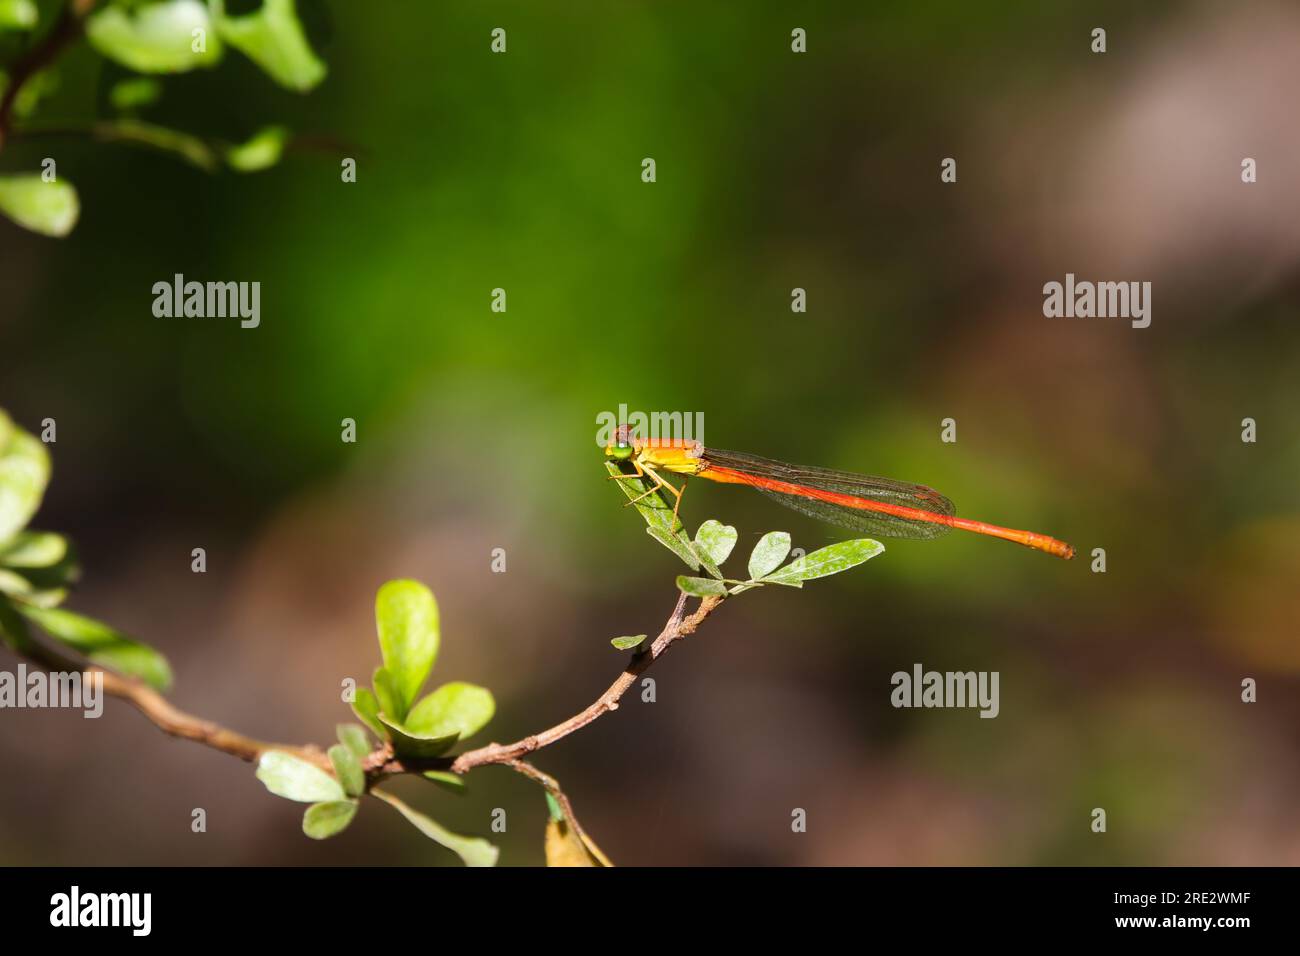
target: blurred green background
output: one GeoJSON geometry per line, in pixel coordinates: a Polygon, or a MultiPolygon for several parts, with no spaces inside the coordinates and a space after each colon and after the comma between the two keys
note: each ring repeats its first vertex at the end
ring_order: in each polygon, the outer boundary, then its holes
{"type": "MultiPolygon", "coordinates": [[[[553,724],[591,703],[623,665],[608,638],[658,629],[673,606],[678,566],[606,480],[593,434],[601,410],[702,411],[706,444],[927,483],[953,497],[963,515],[1059,536],[1080,549],[1072,564],[972,535],[896,543],[863,568],[798,590],[763,589],[729,605],[654,668],[657,702],[635,700],[535,759],[563,782],[589,832],[624,864],[1300,864],[1298,785],[1300,508],[1295,504],[1300,394],[1300,178],[1292,91],[1300,81],[1300,12],[1286,4],[1103,3],[305,4],[329,78],[305,97],[279,89],[245,59],[169,79],[151,121],[237,141],[270,122],[331,142],[254,176],[205,175],[157,153],[74,140],[16,142],[0,153],[0,172],[35,168],[49,154],[82,195],[82,221],[68,240],[43,239],[0,221],[0,403],[27,429],[57,419],[53,485],[34,526],[70,533],[82,552],[84,582],[70,604],[157,645],[174,663],[177,705],[260,738],[327,743],[348,714],[338,684],[374,667],[373,592],[390,576],[424,580],[441,601],[444,643],[434,680],[472,680],[495,690],[499,714],[479,739],[510,740],[553,724]],[[928,669],[1001,671],[1001,716],[890,707],[890,675],[920,662],[928,669]],[[1042,285],[1065,276],[1153,282],[1153,324],[1043,318],[1042,285]],[[262,323],[153,317],[151,285],[179,272],[194,280],[261,281],[262,323]],[[191,548],[208,549],[209,573],[190,573],[191,548]],[[357,183],[339,182],[343,155],[358,158],[357,183]],[[958,159],[958,183],[939,182],[940,161],[958,159]],[[1092,807],[1108,810],[1108,833],[1090,832],[1092,807]],[[489,52],[492,28],[507,29],[508,53],[489,52]],[[1089,52],[1095,26],[1108,29],[1108,53],[1089,52]],[[1244,156],[1259,161],[1259,182],[1240,182],[1244,156]],[[1239,701],[1245,677],[1259,681],[1259,703],[1239,701]],[[790,52],[791,28],[807,30],[808,53],[790,52]],[[790,312],[792,288],[807,289],[808,313],[790,312]],[[358,443],[340,442],[342,418],[358,421],[358,443]],[[793,808],[808,811],[808,833],[791,833],[793,808]],[[1242,418],[1258,421],[1258,442],[1241,442],[1242,418]],[[957,443],[939,441],[943,418],[957,420],[957,443]],[[656,159],[657,183],[640,181],[642,158],[656,159]],[[488,308],[495,287],[507,290],[508,312],[488,308]],[[1093,548],[1105,548],[1107,572],[1091,572],[1093,548]]],[[[298,808],[268,795],[246,765],[165,736],[117,701],[94,723],[73,712],[0,712],[0,749],[12,771],[0,794],[0,863],[456,864],[373,800],[343,836],[319,845],[301,837],[298,808]],[[208,833],[189,832],[194,807],[208,810],[208,833]]],[[[499,767],[473,772],[465,798],[406,780],[393,789],[455,830],[488,835],[492,808],[506,808],[503,864],[539,864],[546,807],[536,786],[499,767]]],[[[685,506],[690,526],[714,516],[741,529],[738,560],[764,531],[786,528],[806,550],[845,537],[755,494],[696,481],[685,506]]],[[[83,45],[67,57],[43,119],[73,122],[98,115],[110,67],[83,45]]]]}

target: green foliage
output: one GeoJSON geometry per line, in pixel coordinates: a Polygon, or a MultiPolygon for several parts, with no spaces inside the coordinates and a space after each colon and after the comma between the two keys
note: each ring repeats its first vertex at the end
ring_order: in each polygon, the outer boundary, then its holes
{"type": "MultiPolygon", "coordinates": [[[[493,718],[496,704],[489,690],[466,682],[450,682],[417,699],[435,663],[440,643],[440,619],[435,596],[422,584],[409,580],[394,580],[382,585],[376,596],[376,626],[383,664],[374,671],[373,688],[358,687],[352,706],[359,719],[398,755],[409,759],[436,758],[445,754],[458,742],[480,731],[493,718]]],[[[365,730],[358,724],[341,724],[335,729],[340,742],[327,750],[333,776],[311,762],[278,750],[262,754],[256,775],[274,795],[312,804],[302,818],[304,834],[315,839],[329,838],[347,827],[357,812],[359,798],[368,792],[363,763],[370,750],[365,730]]],[[[426,836],[460,855],[467,865],[495,865],[498,850],[484,840],[459,836],[390,795],[370,787],[369,794],[393,805],[426,836]]],[[[462,794],[466,787],[458,774],[432,768],[421,775],[436,786],[462,794]]]]}
{"type": "Polygon", "coordinates": [[[716,520],[710,519],[700,526],[696,534],[694,542],[697,550],[705,553],[716,566],[725,562],[730,555],[738,539],[738,533],[735,527],[727,526],[716,520]]]}
{"type": "MultiPolygon", "coordinates": [[[[440,642],[439,612],[434,597],[421,583],[398,579],[382,585],[376,597],[376,627],[385,664],[374,671],[374,689],[358,687],[352,710],[382,740],[387,741],[398,755],[409,758],[440,757],[462,739],[479,731],[495,715],[494,699],[487,689],[463,682],[450,682],[411,704],[417,697],[435,662],[440,642]]],[[[341,724],[335,729],[340,742],[327,750],[333,776],[312,763],[278,750],[262,754],[256,775],[274,795],[312,804],[303,816],[303,833],[314,839],[325,839],[345,829],[356,815],[359,798],[368,791],[363,763],[370,750],[364,728],[355,724],[341,724]]],[[[457,835],[390,795],[371,787],[368,793],[394,806],[422,833],[461,856],[468,866],[495,865],[498,850],[484,840],[457,835]]],[[[442,788],[464,793],[464,783],[457,774],[431,769],[422,776],[442,788]]]]}
{"type": "Polygon", "coordinates": [[[611,639],[611,643],[616,649],[625,650],[639,647],[646,639],[648,635],[644,634],[629,636],[622,636],[611,639]]]}
{"type": "Polygon", "coordinates": [[[369,743],[363,728],[355,724],[340,724],[335,728],[339,741],[343,744],[360,760],[365,758],[369,752],[369,743]]]}
{"type": "Polygon", "coordinates": [[[445,753],[459,740],[471,736],[488,723],[494,714],[495,706],[491,693],[484,688],[461,682],[454,682],[442,686],[419,701],[409,712],[403,722],[396,721],[381,713],[378,718],[388,732],[388,736],[398,754],[421,757],[433,757],[445,753]]]}
{"type": "Polygon", "coordinates": [[[24,531],[16,534],[0,547],[0,564],[11,568],[32,569],[48,568],[61,562],[67,557],[69,550],[67,541],[63,536],[48,532],[32,532],[24,531]]]}
{"type": "MultiPolygon", "coordinates": [[[[41,102],[57,90],[60,83],[58,71],[52,67],[38,71],[31,75],[15,96],[13,106],[14,116],[24,119],[32,115],[37,109],[41,102]]],[[[6,85],[0,82],[0,86],[6,85]]]]}
{"type": "Polygon", "coordinates": [[[447,771],[432,770],[423,772],[423,776],[441,787],[462,796],[468,789],[463,776],[447,771]]]}
{"type": "Polygon", "coordinates": [[[205,172],[214,172],[220,168],[222,160],[221,147],[210,144],[198,136],[128,117],[123,117],[111,123],[100,124],[97,128],[104,136],[120,142],[143,146],[166,153],[205,172]]]}
{"type": "Polygon", "coordinates": [[[385,666],[392,679],[392,691],[395,697],[387,711],[389,716],[400,721],[404,718],[435,662],[440,642],[439,616],[436,603],[430,591],[418,582],[407,580],[389,581],[380,588],[376,601],[376,622],[380,647],[385,666]]]}
{"type": "Polygon", "coordinates": [[[336,777],[348,795],[354,797],[361,795],[365,789],[365,778],[361,763],[361,758],[347,745],[340,743],[329,748],[328,755],[336,777]]]}
{"type": "Polygon", "coordinates": [[[141,680],[162,691],[171,685],[172,673],[163,655],[104,623],[59,607],[79,572],[74,554],[66,538],[54,533],[26,530],[26,525],[39,508],[52,471],[46,447],[37,438],[15,425],[5,412],[0,409],[0,642],[25,653],[33,647],[28,620],[65,648],[77,652],[95,664],[141,680]]]}
{"type": "Polygon", "coordinates": [[[177,73],[216,66],[222,58],[222,48],[207,6],[199,0],[167,0],[163,2],[139,6],[129,10],[119,4],[106,6],[90,16],[85,23],[86,39],[99,53],[130,69],[143,73],[177,73]]]}
{"type": "Polygon", "coordinates": [[[352,706],[355,714],[380,739],[385,739],[385,727],[379,719],[380,705],[374,692],[366,687],[359,687],[356,692],[356,696],[352,706]]]}
{"type": "Polygon", "coordinates": [[[381,714],[379,718],[396,753],[405,756],[420,758],[429,758],[439,756],[450,750],[458,740],[459,734],[455,733],[440,735],[427,735],[406,729],[401,723],[392,720],[381,714]]]}
{"type": "Polygon", "coordinates": [[[314,764],[282,751],[266,751],[259,760],[256,776],[272,793],[290,800],[311,804],[304,813],[302,827],[305,834],[314,839],[324,839],[337,834],[348,826],[357,812],[358,802],[354,797],[364,790],[364,781],[357,758],[349,748],[340,744],[330,749],[330,758],[341,779],[351,778],[347,787],[314,764]],[[352,765],[341,772],[336,757],[346,764],[350,760],[352,765]]]}
{"type": "Polygon", "coordinates": [[[166,659],[152,648],[133,640],[106,624],[64,609],[40,607],[20,598],[16,605],[18,610],[53,638],[78,651],[93,663],[142,680],[159,690],[168,690],[172,681],[172,673],[166,659]]]}
{"type": "Polygon", "coordinates": [[[748,569],[751,580],[761,578],[773,571],[786,559],[791,549],[791,539],[789,533],[774,531],[763,536],[752,551],[748,563],[748,569]]]}
{"type": "Polygon", "coordinates": [[[464,837],[447,830],[425,815],[414,809],[396,797],[382,790],[374,789],[371,794],[394,807],[417,829],[428,838],[457,854],[468,867],[494,867],[499,857],[499,849],[484,839],[464,837]]]}
{"type": "Polygon", "coordinates": [[[33,643],[25,621],[14,609],[12,605],[0,599],[0,642],[17,653],[28,653],[33,643]]]}
{"type": "Polygon", "coordinates": [[[884,548],[880,542],[870,539],[855,539],[834,544],[799,558],[784,567],[762,578],[763,583],[789,584],[799,586],[802,582],[835,574],[859,565],[883,552],[884,548]]]}
{"type": "Polygon", "coordinates": [[[27,229],[51,237],[62,237],[70,233],[78,220],[80,208],[77,190],[64,179],[47,182],[38,174],[0,175],[0,213],[27,229]]]}
{"type": "Polygon", "coordinates": [[[293,801],[310,803],[342,801],[348,796],[339,781],[314,764],[283,751],[270,750],[261,755],[255,775],[273,794],[293,801]]]}
{"type": "Polygon", "coordinates": [[[478,732],[493,717],[496,703],[487,689],[460,681],[446,684],[417,701],[417,697],[435,663],[440,643],[440,623],[436,601],[425,585],[409,580],[394,580],[380,587],[376,600],[376,624],[384,665],[374,671],[373,689],[359,687],[352,705],[355,713],[377,736],[390,742],[399,755],[429,759],[446,753],[459,741],[478,732]]]}
{"type": "Polygon", "coordinates": [[[625,474],[618,463],[606,460],[605,466],[610,475],[618,478],[612,483],[618,486],[646,521],[648,533],[680,558],[695,572],[702,568],[716,579],[722,576],[715,562],[706,551],[705,546],[698,547],[686,533],[683,525],[659,491],[650,491],[654,486],[650,481],[625,474]]]}
{"type": "Polygon", "coordinates": [[[29,30],[36,26],[39,18],[38,10],[33,0],[0,0],[0,32],[8,31],[29,30]]]}
{"type": "MultiPolygon", "coordinates": [[[[44,445],[33,436],[14,425],[4,412],[0,410],[0,542],[7,544],[28,522],[38,509],[50,476],[50,461],[44,445]]],[[[0,184],[0,206],[4,202],[3,184],[0,184]]]]}
{"type": "Polygon", "coordinates": [[[128,7],[120,4],[104,7],[86,19],[85,32],[89,43],[104,56],[139,73],[178,73],[217,66],[223,58],[225,43],[245,54],[278,84],[303,93],[315,87],[326,75],[326,67],[312,51],[299,20],[294,0],[265,0],[259,10],[242,16],[228,16],[221,0],[206,4],[197,0],[166,0],[128,7]]]}
{"type": "MultiPolygon", "coordinates": [[[[156,76],[214,68],[222,62],[228,46],[251,58],[275,83],[303,93],[317,86],[326,74],[326,67],[309,46],[294,0],[265,0],[259,9],[246,15],[227,16],[223,0],[158,0],[102,4],[85,18],[82,31],[89,46],[108,60],[142,75],[117,81],[109,92],[108,102],[119,118],[92,122],[84,131],[103,141],[139,144],[164,151],[208,173],[224,167],[243,173],[265,170],[279,163],[291,135],[280,125],[262,127],[242,143],[228,143],[134,119],[133,114],[156,102],[163,89],[156,76]]],[[[48,182],[33,174],[0,175],[0,213],[24,228],[49,237],[66,237],[78,221],[80,206],[76,188],[61,178],[48,182]]],[[[57,87],[58,75],[52,66],[23,77],[13,101],[12,115],[25,122],[36,111],[41,99],[57,87]]],[[[31,0],[0,0],[0,32],[32,29],[39,12],[31,0]]],[[[10,81],[0,68],[0,90],[10,81]]]]}
{"type": "Polygon", "coordinates": [[[769,584],[802,587],[803,581],[828,576],[854,567],[883,552],[884,546],[872,539],[854,539],[837,543],[796,559],[783,567],[778,566],[789,554],[789,536],[783,532],[772,532],[761,539],[751,555],[749,563],[750,578],[745,581],[733,581],[729,593],[738,594],[755,587],[769,584]]]}
{"type": "Polygon", "coordinates": [[[416,704],[407,715],[406,725],[408,729],[425,737],[434,738],[450,735],[466,739],[476,733],[492,719],[495,709],[494,698],[485,688],[462,682],[452,682],[441,686],[416,704]]]}
{"type": "Polygon", "coordinates": [[[305,811],[303,819],[303,832],[312,839],[326,839],[343,831],[352,821],[358,810],[358,801],[354,799],[315,803],[305,811]]]}
{"type": "Polygon", "coordinates": [[[728,591],[727,583],[723,580],[685,576],[678,576],[676,582],[679,589],[689,595],[697,597],[705,597],[725,595],[728,591]]]}
{"type": "Polygon", "coordinates": [[[255,62],[280,85],[299,92],[309,91],[323,80],[327,71],[325,65],[315,55],[308,43],[296,11],[294,0],[265,0],[259,11],[238,17],[225,16],[223,0],[213,0],[218,26],[223,39],[255,62]]]}
{"type": "Polygon", "coordinates": [[[113,108],[120,111],[132,111],[152,104],[160,98],[162,91],[162,83],[151,77],[142,76],[125,78],[115,83],[109,92],[109,101],[113,108]]]}
{"type": "Polygon", "coordinates": [[[240,172],[254,172],[270,168],[279,162],[289,138],[289,130],[280,126],[270,126],[260,130],[244,143],[228,147],[225,154],[226,163],[231,168],[240,172]]]}
{"type": "Polygon", "coordinates": [[[399,721],[405,716],[406,708],[401,702],[401,698],[391,673],[386,667],[380,666],[373,672],[374,694],[377,700],[379,714],[390,716],[399,721]]]}

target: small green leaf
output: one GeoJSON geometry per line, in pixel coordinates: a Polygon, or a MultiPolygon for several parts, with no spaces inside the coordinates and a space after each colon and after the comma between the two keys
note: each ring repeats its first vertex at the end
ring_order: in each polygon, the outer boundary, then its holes
{"type": "Polygon", "coordinates": [[[37,25],[38,19],[38,10],[33,0],[0,0],[0,31],[11,30],[29,30],[37,25]]]}
{"type": "Polygon", "coordinates": [[[37,608],[46,609],[58,607],[67,597],[67,589],[62,587],[42,588],[33,583],[29,574],[20,573],[4,568],[0,568],[0,593],[19,600],[24,604],[37,608]]]}
{"type": "Polygon", "coordinates": [[[47,568],[61,562],[68,553],[68,543],[64,537],[55,533],[24,531],[20,532],[4,543],[0,544],[0,565],[12,568],[47,568]]]}
{"type": "Polygon", "coordinates": [[[791,544],[790,536],[787,532],[774,531],[763,536],[755,546],[749,559],[748,568],[751,579],[756,580],[764,577],[779,566],[790,552],[791,544]]]}
{"type": "Polygon", "coordinates": [[[464,740],[476,733],[490,721],[495,711],[494,697],[487,689],[463,682],[453,682],[443,685],[425,697],[410,710],[403,727],[409,732],[425,738],[438,738],[453,734],[464,740]]]}
{"type": "Polygon", "coordinates": [[[647,637],[646,633],[638,635],[618,637],[611,639],[611,643],[616,649],[623,650],[627,650],[637,647],[643,643],[647,637]]]}
{"type": "Polygon", "coordinates": [[[39,626],[52,637],[82,653],[93,663],[142,680],[159,690],[166,690],[171,684],[172,674],[165,657],[149,646],[135,641],[104,623],[66,610],[36,607],[25,602],[18,605],[19,611],[39,626]]]}
{"type": "Polygon", "coordinates": [[[34,114],[42,101],[48,98],[58,90],[60,83],[60,75],[57,69],[52,66],[35,73],[24,83],[14,98],[13,111],[15,115],[25,119],[34,114]]]}
{"type": "Polygon", "coordinates": [[[363,760],[370,753],[370,745],[364,729],[360,725],[348,723],[341,723],[336,726],[336,733],[339,741],[347,747],[359,760],[363,760]]]}
{"type": "Polygon", "coordinates": [[[425,815],[415,810],[396,797],[382,790],[372,789],[371,794],[394,807],[426,837],[457,854],[468,867],[488,867],[495,866],[499,856],[499,849],[483,839],[465,837],[447,830],[425,815]]]}
{"type": "MultiPolygon", "coordinates": [[[[440,640],[439,613],[433,594],[423,585],[413,580],[393,580],[381,586],[376,599],[376,620],[380,646],[385,666],[392,678],[396,709],[383,708],[383,712],[393,720],[403,721],[435,662],[440,640]]],[[[377,683],[376,688],[381,704],[385,705],[384,696],[377,683]]]]}
{"type": "MultiPolygon", "coordinates": [[[[35,608],[47,610],[59,608],[67,598],[68,592],[66,588],[35,589],[21,596],[23,604],[35,608]]],[[[168,687],[171,681],[168,677],[168,687]]]]}
{"type": "Polygon", "coordinates": [[[16,611],[10,602],[0,599],[0,642],[12,650],[20,654],[27,653],[34,645],[25,621],[16,611]]]}
{"type": "MultiPolygon", "coordinates": [[[[66,547],[66,552],[61,559],[47,566],[24,566],[28,563],[35,564],[35,558],[22,564],[8,565],[9,569],[27,579],[33,592],[58,592],[62,594],[78,579],[80,570],[72,543],[63,538],[63,543],[66,547]]],[[[26,532],[21,532],[10,541],[12,543],[24,540],[26,532]]],[[[54,606],[56,605],[36,602],[34,598],[28,597],[29,603],[38,603],[38,606],[54,606]]],[[[0,557],[0,564],[8,564],[0,557]]],[[[31,534],[39,536],[39,531],[31,534]]],[[[40,546],[47,547],[48,542],[40,546]]]]}
{"type": "Polygon", "coordinates": [[[386,729],[386,735],[391,742],[396,753],[402,756],[423,758],[440,756],[448,751],[458,740],[459,734],[455,733],[434,737],[411,732],[400,724],[380,714],[379,719],[386,729]]]}
{"type": "Polygon", "coordinates": [[[566,819],[562,808],[559,802],[550,791],[544,791],[544,795],[548,810],[549,819],[560,823],[566,819]]]}
{"type": "Polygon", "coordinates": [[[32,592],[32,584],[24,576],[0,567],[0,593],[13,597],[20,598],[32,592]]]}
{"type": "Polygon", "coordinates": [[[294,801],[310,803],[344,801],[346,794],[341,784],[321,768],[286,752],[272,750],[262,754],[259,760],[256,776],[273,794],[294,801]]]}
{"type": "Polygon", "coordinates": [[[64,179],[45,182],[39,173],[24,175],[0,176],[0,212],[19,225],[38,234],[59,238],[68,235],[74,227],[79,216],[79,200],[75,188],[64,179]]]}
{"type": "Polygon", "coordinates": [[[374,691],[378,704],[378,713],[399,721],[404,718],[406,709],[402,705],[391,674],[386,667],[380,666],[375,671],[372,676],[374,691]]]}
{"type": "MultiPolygon", "coordinates": [[[[34,437],[11,423],[4,412],[0,410],[0,542],[9,542],[27,523],[39,507],[50,475],[50,460],[44,445],[34,437]]],[[[4,201],[0,193],[0,205],[4,201]]]]}
{"type": "Polygon", "coordinates": [[[358,801],[352,799],[314,803],[305,811],[303,821],[303,831],[309,838],[321,840],[331,837],[345,830],[357,813],[358,801]]]}
{"type": "Polygon", "coordinates": [[[163,2],[140,6],[130,12],[118,5],[105,7],[85,20],[85,31],[88,41],[101,54],[133,70],[143,73],[177,73],[215,65],[221,59],[221,44],[206,5],[198,0],[167,0],[163,2]]]}
{"type": "Polygon", "coordinates": [[[289,138],[289,132],[285,127],[271,126],[260,130],[243,144],[229,147],[226,151],[225,158],[228,165],[233,169],[240,172],[254,172],[270,168],[279,162],[289,138]]]}
{"type": "Polygon", "coordinates": [[[329,748],[328,755],[337,777],[348,796],[358,796],[365,791],[365,776],[358,756],[344,744],[335,744],[329,748]]]}
{"type": "MultiPolygon", "coordinates": [[[[0,542],[9,542],[27,523],[39,507],[50,475],[50,460],[44,445],[32,435],[13,425],[0,431],[0,524],[0,542]]],[[[3,204],[3,179],[0,177],[0,205],[3,204]]],[[[4,413],[0,411],[0,419],[5,419],[4,413]]]]}
{"type": "Polygon", "coordinates": [[[112,121],[95,124],[95,134],[102,138],[137,145],[167,153],[205,172],[214,172],[220,167],[220,157],[215,149],[198,136],[129,117],[123,117],[112,121]]]}
{"type": "Polygon", "coordinates": [[[692,542],[681,523],[658,491],[641,497],[651,486],[650,481],[631,475],[625,475],[617,462],[605,461],[605,467],[611,476],[622,476],[614,482],[631,502],[635,499],[634,506],[646,521],[648,533],[680,558],[695,572],[702,566],[711,576],[722,577],[713,561],[692,542]]]}
{"type": "Polygon", "coordinates": [[[884,551],[884,546],[877,541],[870,539],[857,539],[838,543],[805,555],[764,578],[765,582],[784,584],[806,581],[838,573],[863,563],[884,551]]]}
{"type": "Polygon", "coordinates": [[[463,795],[467,789],[467,785],[460,775],[447,771],[430,770],[423,773],[425,778],[446,789],[459,795],[463,795]]]}
{"type": "Polygon", "coordinates": [[[738,533],[736,527],[724,525],[715,519],[709,519],[697,530],[695,541],[697,549],[705,554],[717,565],[723,564],[731,553],[738,538],[738,533]]]}
{"type": "Polygon", "coordinates": [[[354,714],[381,740],[387,740],[386,730],[379,719],[380,705],[376,696],[368,687],[357,687],[352,707],[354,714]]]}
{"type": "Polygon", "coordinates": [[[162,91],[161,82],[151,77],[140,76],[121,79],[113,85],[109,93],[109,102],[114,109],[121,111],[135,110],[150,105],[158,100],[162,91]]]}
{"type": "Polygon", "coordinates": [[[707,578],[678,576],[676,580],[677,587],[686,594],[699,597],[705,597],[726,594],[727,586],[723,581],[707,578]]]}
{"type": "Polygon", "coordinates": [[[325,64],[318,59],[310,47],[296,12],[294,0],[265,0],[258,11],[244,16],[231,17],[225,15],[223,2],[216,0],[214,8],[222,38],[251,59],[279,84],[295,91],[306,92],[322,81],[327,72],[325,64]]]}

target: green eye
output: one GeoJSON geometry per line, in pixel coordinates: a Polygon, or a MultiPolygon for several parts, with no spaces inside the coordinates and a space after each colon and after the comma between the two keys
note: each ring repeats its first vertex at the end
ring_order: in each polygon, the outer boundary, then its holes
{"type": "Polygon", "coordinates": [[[615,444],[607,447],[607,454],[611,457],[617,460],[626,460],[632,457],[635,448],[630,444],[615,444]]]}

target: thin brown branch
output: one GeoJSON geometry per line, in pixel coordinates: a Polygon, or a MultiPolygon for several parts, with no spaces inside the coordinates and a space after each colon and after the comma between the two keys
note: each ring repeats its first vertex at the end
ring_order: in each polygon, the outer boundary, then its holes
{"type": "Polygon", "coordinates": [[[176,737],[193,741],[250,762],[255,762],[264,751],[282,750],[329,770],[331,765],[322,749],[310,745],[300,746],[261,741],[245,736],[220,725],[185,712],[176,707],[161,694],[142,682],[66,657],[58,651],[33,640],[21,649],[21,656],[52,671],[69,672],[81,671],[85,680],[100,674],[104,693],[128,701],[163,732],[176,737]]]}
{"type": "MultiPolygon", "coordinates": [[[[363,763],[369,782],[395,775],[442,768],[461,775],[479,766],[502,764],[542,782],[544,774],[519,759],[554,743],[619,707],[619,701],[637,679],[676,642],[695,631],[725,598],[705,597],[690,616],[684,614],[687,597],[683,592],[664,627],[647,650],[633,657],[629,665],[600,697],[582,711],[548,729],[509,744],[494,743],[453,757],[420,759],[398,758],[387,744],[373,751],[363,763]]],[[[33,641],[20,649],[21,656],[50,670],[102,675],[104,692],[130,702],[148,719],[168,735],[190,740],[253,763],[268,750],[285,751],[331,771],[330,763],[322,749],[312,745],[297,746],[256,740],[177,708],[161,694],[140,681],[73,660],[51,648],[33,641]]],[[[560,794],[556,783],[553,793],[560,794]]]]}
{"type": "Polygon", "coordinates": [[[9,69],[9,81],[0,99],[0,149],[4,148],[12,123],[14,106],[21,91],[32,78],[55,62],[72,42],[80,36],[84,19],[95,7],[97,0],[71,0],[64,9],[48,34],[9,69]]]}
{"type": "Polygon", "coordinates": [[[389,750],[381,750],[371,754],[364,765],[368,775],[376,777],[417,772],[428,769],[448,769],[457,774],[463,774],[476,767],[494,764],[506,764],[550,745],[593,722],[604,714],[618,709],[620,700],[642,674],[675,643],[695,631],[724,599],[720,596],[704,598],[691,616],[684,616],[686,595],[681,593],[673,614],[647,650],[633,657],[629,665],[593,703],[577,714],[537,734],[528,736],[509,744],[492,743],[453,758],[415,759],[398,757],[389,750]]]}
{"type": "MultiPolygon", "coordinates": [[[[473,768],[495,764],[504,765],[541,785],[557,800],[568,823],[591,853],[606,865],[612,865],[586,833],[557,780],[521,758],[568,736],[619,707],[620,700],[636,681],[671,646],[696,630],[726,597],[705,597],[690,616],[684,615],[688,595],[681,593],[665,626],[646,650],[634,656],[627,667],[601,696],[581,712],[548,729],[509,744],[494,743],[453,757],[418,760],[398,758],[387,743],[368,755],[363,764],[368,787],[389,776],[439,768],[463,775],[473,768]]],[[[130,701],[143,715],[168,735],[193,741],[250,762],[256,762],[264,752],[272,750],[285,751],[333,773],[328,757],[319,747],[287,745],[256,740],[176,708],[164,696],[142,682],[69,659],[52,648],[29,639],[17,651],[26,659],[55,671],[81,671],[86,675],[102,675],[104,693],[130,701]]]]}

